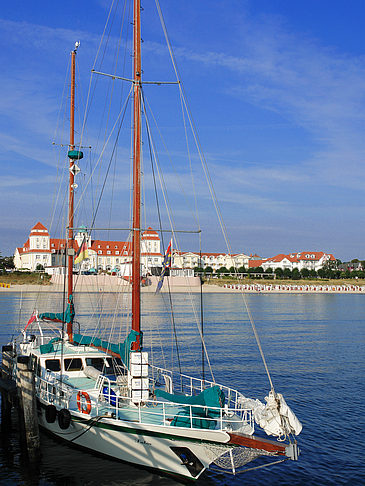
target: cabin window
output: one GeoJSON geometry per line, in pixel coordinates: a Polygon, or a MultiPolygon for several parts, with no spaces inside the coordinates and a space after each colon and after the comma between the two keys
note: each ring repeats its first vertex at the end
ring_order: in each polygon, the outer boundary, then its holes
{"type": "Polygon", "coordinates": [[[86,358],[86,365],[88,366],[92,366],[98,370],[101,371],[103,371],[105,367],[105,363],[103,358],[99,357],[97,358],[86,358]]]}
{"type": "Polygon", "coordinates": [[[64,359],[64,365],[65,371],[79,371],[83,369],[82,360],[79,358],[67,358],[69,359],[64,359]]]}
{"type": "Polygon", "coordinates": [[[61,370],[60,361],[59,359],[47,359],[49,360],[45,360],[45,365],[46,369],[52,371],[57,372],[61,370]]]}

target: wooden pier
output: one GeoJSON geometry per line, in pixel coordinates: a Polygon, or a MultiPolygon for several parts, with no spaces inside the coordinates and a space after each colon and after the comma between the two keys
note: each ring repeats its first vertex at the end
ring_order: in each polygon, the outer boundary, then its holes
{"type": "Polygon", "coordinates": [[[1,401],[1,427],[2,433],[7,433],[11,427],[11,413],[12,407],[17,407],[19,419],[20,438],[22,445],[24,445],[30,462],[34,462],[39,459],[40,451],[40,442],[36,399],[35,390],[35,379],[29,356],[16,356],[16,379],[14,379],[14,373],[13,366],[15,357],[12,346],[2,346],[2,360],[0,381],[1,401]]]}

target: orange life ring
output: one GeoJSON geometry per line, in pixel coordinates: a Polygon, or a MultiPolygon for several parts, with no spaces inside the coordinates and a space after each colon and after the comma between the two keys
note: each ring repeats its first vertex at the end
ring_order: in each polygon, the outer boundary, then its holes
{"type": "Polygon", "coordinates": [[[91,401],[88,393],[84,391],[79,391],[77,395],[77,404],[79,412],[81,412],[85,414],[90,414],[91,410],[91,401]],[[85,401],[87,403],[84,403],[84,399],[85,401]]]}

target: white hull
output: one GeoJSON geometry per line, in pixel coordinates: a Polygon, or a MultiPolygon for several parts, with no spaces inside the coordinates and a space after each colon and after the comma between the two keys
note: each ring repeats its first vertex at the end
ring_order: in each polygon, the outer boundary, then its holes
{"type": "Polygon", "coordinates": [[[70,426],[65,430],[60,429],[57,418],[54,423],[48,423],[45,417],[45,412],[43,407],[39,417],[39,424],[52,434],[76,445],[105,455],[115,459],[125,461],[137,465],[192,479],[197,479],[209,465],[227,450],[224,443],[229,441],[229,435],[222,431],[210,431],[194,433],[192,429],[179,429],[173,428],[169,434],[166,433],[166,427],[148,425],[148,431],[143,424],[133,424],[110,418],[95,419],[85,419],[81,414],[73,413],[70,426]],[[185,447],[198,459],[188,462],[194,462],[194,465],[186,466],[173,448],[185,447]]]}

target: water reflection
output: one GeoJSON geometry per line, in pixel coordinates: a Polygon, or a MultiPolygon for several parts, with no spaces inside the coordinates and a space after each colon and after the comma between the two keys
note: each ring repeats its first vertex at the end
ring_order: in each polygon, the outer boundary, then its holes
{"type": "MultiPolygon", "coordinates": [[[[365,425],[365,419],[361,411],[363,407],[365,363],[365,297],[360,295],[259,295],[247,296],[253,314],[276,389],[283,393],[303,423],[304,429],[299,438],[302,455],[298,463],[283,464],[268,470],[251,472],[241,477],[234,477],[211,471],[200,484],[228,485],[251,484],[264,485],[360,485],[365,484],[362,453],[364,445],[361,432],[365,425]]],[[[236,294],[207,294],[204,298],[204,334],[216,380],[236,387],[246,394],[262,400],[270,388],[240,296],[236,294]]],[[[142,484],[177,484],[173,479],[161,477],[146,471],[71,449],[47,436],[42,436],[42,460],[39,474],[26,474],[15,435],[6,438],[2,436],[0,456],[2,472],[1,484],[35,484],[50,485],[107,484],[111,485],[142,484]]],[[[81,326],[92,332],[101,325],[123,337],[127,331],[129,294],[119,298],[114,294],[107,294],[102,303],[99,293],[93,295],[81,294],[76,302],[81,326]],[[89,317],[91,312],[97,316],[101,311],[102,316],[95,321],[89,317]]],[[[145,294],[142,310],[146,347],[153,350],[153,358],[157,364],[163,361],[161,351],[163,345],[165,361],[176,360],[172,322],[166,307],[166,296],[145,294]]],[[[174,293],[174,321],[180,345],[180,356],[184,371],[199,375],[201,363],[201,347],[194,313],[187,309],[187,295],[174,293]]],[[[27,322],[34,308],[34,297],[38,310],[53,309],[60,296],[56,294],[10,294],[1,293],[0,336],[3,345],[11,338],[14,323],[27,322]]],[[[198,310],[200,296],[192,295],[194,304],[198,310]]]]}

